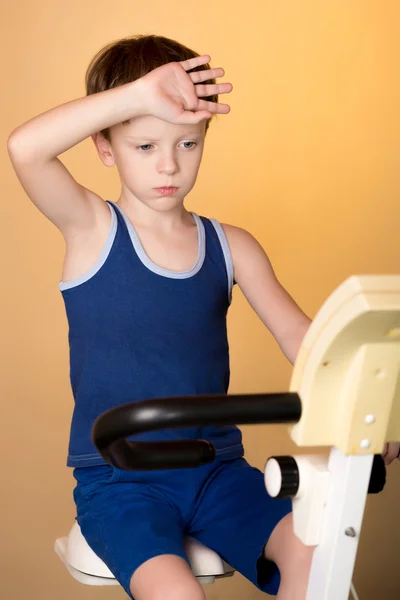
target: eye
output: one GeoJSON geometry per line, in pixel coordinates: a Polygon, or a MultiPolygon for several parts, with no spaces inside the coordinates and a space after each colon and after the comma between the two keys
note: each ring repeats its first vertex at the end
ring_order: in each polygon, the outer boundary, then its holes
{"type": "MultiPolygon", "coordinates": [[[[136,149],[143,152],[147,152],[154,146],[151,144],[144,144],[142,145],[136,146],[136,149]]],[[[184,147],[189,150],[196,146],[198,144],[195,142],[191,141],[182,142],[182,144],[186,145],[184,147]]]]}

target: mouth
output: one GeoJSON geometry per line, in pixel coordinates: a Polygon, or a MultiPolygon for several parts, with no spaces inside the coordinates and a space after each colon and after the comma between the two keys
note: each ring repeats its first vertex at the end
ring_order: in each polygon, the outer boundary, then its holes
{"type": "Polygon", "coordinates": [[[170,186],[165,186],[161,187],[153,188],[162,195],[171,195],[177,192],[179,188],[178,187],[170,186]]]}

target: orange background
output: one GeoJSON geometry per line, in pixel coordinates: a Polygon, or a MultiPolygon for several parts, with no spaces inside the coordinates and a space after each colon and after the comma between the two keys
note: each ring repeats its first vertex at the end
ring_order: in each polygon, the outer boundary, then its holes
{"type": "MultiPolygon", "coordinates": [[[[311,318],[328,295],[349,275],[398,273],[400,262],[399,209],[400,173],[399,164],[400,112],[399,58],[400,48],[400,4],[395,0],[338,0],[334,2],[251,0],[247,2],[191,3],[181,0],[135,2],[124,0],[109,2],[89,0],[23,0],[8,4],[1,20],[2,117],[0,125],[4,143],[1,150],[3,201],[1,224],[2,319],[1,372],[2,423],[1,447],[2,467],[0,571],[2,597],[12,600],[32,599],[49,600],[109,600],[126,597],[120,588],[90,588],[77,583],[69,576],[52,549],[55,538],[68,532],[74,519],[72,471],[64,467],[72,405],[68,366],[67,323],[58,287],[65,245],[59,233],[32,205],[16,179],[7,155],[6,138],[15,127],[52,107],[84,95],[84,72],[92,56],[109,41],[137,33],[156,33],[177,39],[201,53],[211,54],[213,66],[223,66],[235,89],[230,96],[231,114],[218,117],[211,125],[198,181],[187,201],[188,209],[248,229],[260,240],[270,257],[279,279],[311,318]]],[[[400,494],[400,462],[389,468],[388,484],[383,494],[368,499],[355,573],[355,583],[362,600],[395,599],[400,596],[399,554],[400,534],[398,506],[400,494]]],[[[229,318],[232,359],[232,392],[287,390],[292,369],[271,336],[248,305],[237,288],[229,318]]],[[[89,138],[60,157],[77,180],[107,199],[116,200],[120,192],[117,171],[103,168],[89,138]]],[[[248,426],[243,428],[247,459],[261,469],[269,455],[294,451],[284,427],[248,426]]],[[[233,578],[205,588],[208,600],[253,600],[263,595],[237,573],[233,578]]]]}

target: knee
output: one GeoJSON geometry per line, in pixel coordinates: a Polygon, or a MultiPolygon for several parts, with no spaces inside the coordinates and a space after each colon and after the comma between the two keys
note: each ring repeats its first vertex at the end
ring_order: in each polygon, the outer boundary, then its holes
{"type": "Polygon", "coordinates": [[[139,567],[132,576],[130,583],[130,590],[133,597],[137,600],[207,600],[201,586],[193,574],[188,564],[182,558],[172,555],[160,555],[149,560],[139,567]]]}
{"type": "Polygon", "coordinates": [[[195,578],[193,582],[187,583],[177,581],[177,582],[167,588],[162,587],[154,591],[152,595],[147,600],[206,600],[206,597],[200,584],[199,584],[195,578]]]}
{"type": "Polygon", "coordinates": [[[266,546],[264,554],[266,558],[275,562],[280,572],[281,579],[278,596],[279,600],[304,600],[307,596],[307,591],[312,560],[315,547],[304,545],[294,532],[292,514],[289,514],[280,521],[275,528],[266,546]]]}
{"type": "Polygon", "coordinates": [[[312,559],[315,548],[314,546],[307,546],[294,534],[293,520],[293,516],[291,512],[283,518],[276,526],[265,549],[265,557],[275,562],[281,572],[301,570],[303,572],[308,572],[311,567],[312,559]]]}

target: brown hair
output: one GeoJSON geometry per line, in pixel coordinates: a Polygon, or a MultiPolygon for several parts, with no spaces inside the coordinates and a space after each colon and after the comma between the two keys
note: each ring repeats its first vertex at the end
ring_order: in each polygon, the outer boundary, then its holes
{"type": "MultiPolygon", "coordinates": [[[[132,82],[142,77],[152,70],[170,62],[177,62],[200,56],[196,52],[176,41],[162,36],[154,35],[138,35],[127,37],[111,43],[102,48],[93,58],[87,69],[85,78],[86,90],[86,96],[132,82]]],[[[110,128],[100,131],[107,141],[111,142],[110,128]]],[[[210,69],[210,65],[206,64],[193,68],[189,72],[210,69]]],[[[207,97],[207,101],[218,102],[218,95],[207,97]]],[[[204,84],[215,83],[215,79],[210,79],[204,84]]],[[[206,123],[206,132],[209,126],[210,118],[206,123]]],[[[131,121],[126,121],[122,124],[129,124],[131,121]]]]}

